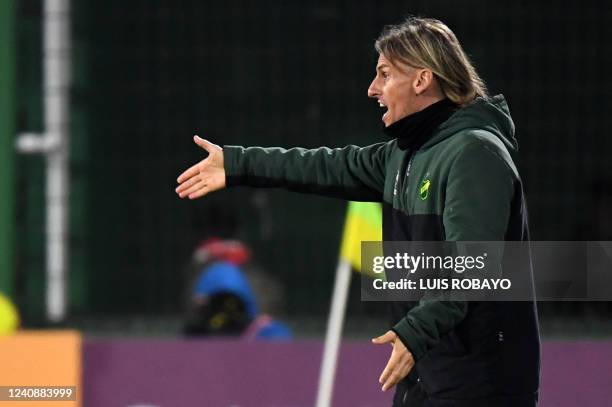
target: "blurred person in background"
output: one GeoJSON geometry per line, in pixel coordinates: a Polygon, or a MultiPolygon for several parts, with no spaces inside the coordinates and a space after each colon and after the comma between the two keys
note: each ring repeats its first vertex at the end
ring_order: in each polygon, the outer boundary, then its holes
{"type": "Polygon", "coordinates": [[[184,328],[184,334],[192,336],[200,335],[217,336],[237,336],[248,340],[263,339],[282,340],[291,338],[292,334],[289,328],[281,322],[271,317],[268,313],[279,310],[281,291],[275,280],[260,270],[248,266],[251,258],[251,252],[245,244],[237,240],[225,240],[217,238],[211,238],[201,243],[195,250],[190,268],[196,272],[189,280],[189,286],[187,318],[184,328]]]}
{"type": "MultiPolygon", "coordinates": [[[[408,241],[481,241],[528,240],[526,205],[521,180],[514,162],[517,149],[513,123],[504,96],[489,97],[484,84],[452,31],[439,20],[411,17],[401,24],[387,27],[374,44],[379,55],[375,77],[368,90],[368,96],[375,99],[386,111],[382,117],[385,132],[392,140],[361,148],[351,145],[343,148],[293,149],[228,146],[221,147],[195,136],[195,143],[209,153],[208,157],[179,175],[176,192],[183,198],[195,199],[229,186],[275,187],[351,200],[383,202],[383,240],[408,241]]],[[[391,303],[391,330],[372,342],[392,345],[391,356],[379,379],[384,391],[397,385],[393,406],[423,406],[537,406],[539,381],[539,336],[535,302],[471,302],[430,300],[417,303],[391,303]]]]}

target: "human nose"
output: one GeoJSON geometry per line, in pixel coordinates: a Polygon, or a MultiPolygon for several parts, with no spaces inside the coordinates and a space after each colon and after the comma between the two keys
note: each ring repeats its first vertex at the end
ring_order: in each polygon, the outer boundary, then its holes
{"type": "Polygon", "coordinates": [[[376,82],[376,78],[374,78],[369,87],[367,91],[368,97],[372,98],[376,98],[380,93],[380,91],[378,87],[376,82]]]}

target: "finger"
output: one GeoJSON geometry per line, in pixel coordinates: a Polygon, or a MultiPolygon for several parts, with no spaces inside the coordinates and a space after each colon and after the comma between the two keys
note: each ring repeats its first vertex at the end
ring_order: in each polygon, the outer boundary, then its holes
{"type": "Polygon", "coordinates": [[[372,339],[372,343],[377,344],[383,344],[388,343],[393,341],[395,335],[393,331],[389,331],[385,333],[385,334],[378,337],[372,339]]]}
{"type": "Polygon", "coordinates": [[[188,196],[191,198],[191,195],[195,193],[207,185],[206,181],[200,179],[197,183],[194,184],[189,188],[184,191],[180,194],[181,197],[188,196]]]}
{"type": "Polygon", "coordinates": [[[201,138],[197,135],[194,135],[194,142],[199,146],[205,150],[210,153],[212,150],[214,145],[207,140],[201,138]]]}
{"type": "Polygon", "coordinates": [[[203,187],[195,192],[189,194],[189,199],[196,199],[201,197],[205,195],[210,192],[210,190],[207,185],[204,185],[203,187]]]}
{"type": "Polygon", "coordinates": [[[398,358],[394,351],[392,354],[386,366],[381,374],[379,378],[379,383],[383,383],[387,381],[388,377],[390,376],[397,366],[398,358]]]}
{"type": "Polygon", "coordinates": [[[180,183],[190,178],[199,173],[199,163],[198,163],[193,165],[193,166],[186,170],[177,178],[177,182],[180,183]]]}
{"type": "Polygon", "coordinates": [[[400,374],[396,372],[395,371],[383,385],[382,390],[382,391],[386,391],[394,386],[398,383],[401,378],[400,374]]]}
{"type": "Polygon", "coordinates": [[[184,195],[185,194],[180,194],[196,183],[200,181],[200,177],[199,176],[195,176],[188,179],[179,185],[175,190],[179,195],[180,196],[184,195]]]}
{"type": "Polygon", "coordinates": [[[401,380],[407,376],[413,368],[414,364],[407,361],[405,363],[401,362],[394,371],[382,387],[382,391],[386,391],[394,386],[401,380]]]}

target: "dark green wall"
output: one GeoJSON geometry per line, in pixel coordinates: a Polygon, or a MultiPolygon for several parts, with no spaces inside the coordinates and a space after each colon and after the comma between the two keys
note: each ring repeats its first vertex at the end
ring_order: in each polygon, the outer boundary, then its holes
{"type": "MultiPolygon", "coordinates": [[[[44,316],[44,161],[39,155],[26,155],[15,153],[15,170],[14,174],[15,194],[15,284],[16,300],[25,323],[40,321],[44,316]]],[[[41,1],[24,0],[15,2],[16,70],[15,74],[16,92],[16,114],[15,133],[26,132],[40,133],[43,129],[42,94],[41,1]]]]}
{"type": "MultiPolygon", "coordinates": [[[[493,92],[506,94],[515,119],[521,151],[520,165],[530,205],[534,239],[570,239],[577,236],[578,225],[596,204],[591,185],[610,176],[610,81],[606,80],[612,34],[604,3],[491,2],[487,1],[290,2],[277,0],[251,2],[153,1],[144,3],[113,0],[74,2],[74,85],[72,93],[71,185],[72,309],[78,313],[160,313],[179,309],[182,272],[194,245],[209,235],[239,236],[251,244],[258,262],[287,284],[290,312],[322,311],[328,307],[345,204],[339,201],[276,191],[231,190],[197,202],[179,201],[174,194],[175,179],[182,169],[202,157],[190,138],[195,132],[220,144],[303,146],[366,144],[384,139],[380,131],[380,110],[365,94],[374,71],[375,54],[371,45],[384,24],[396,22],[408,12],[441,18],[456,32],[493,92]]],[[[40,287],[42,256],[39,229],[42,214],[40,160],[29,157],[18,159],[19,278],[24,298],[33,302],[40,287]]],[[[20,7],[19,128],[35,129],[41,125],[37,95],[39,71],[36,18],[37,2],[27,0],[20,7]]]]}
{"type": "Polygon", "coordinates": [[[0,66],[2,70],[0,77],[0,221],[0,291],[6,295],[12,296],[14,292],[14,270],[13,266],[14,244],[14,184],[13,180],[14,166],[14,150],[13,146],[15,129],[15,85],[14,80],[15,66],[14,5],[13,0],[7,0],[0,3],[0,66]]]}

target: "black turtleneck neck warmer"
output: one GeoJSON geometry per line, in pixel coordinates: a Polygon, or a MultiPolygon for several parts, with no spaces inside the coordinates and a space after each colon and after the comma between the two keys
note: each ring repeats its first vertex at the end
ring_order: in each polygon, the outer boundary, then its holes
{"type": "Polygon", "coordinates": [[[404,150],[409,149],[413,151],[418,150],[430,137],[435,129],[448,119],[459,107],[447,98],[446,98],[435,103],[420,111],[407,116],[388,126],[383,128],[384,133],[389,136],[397,139],[399,149],[404,150]]]}

